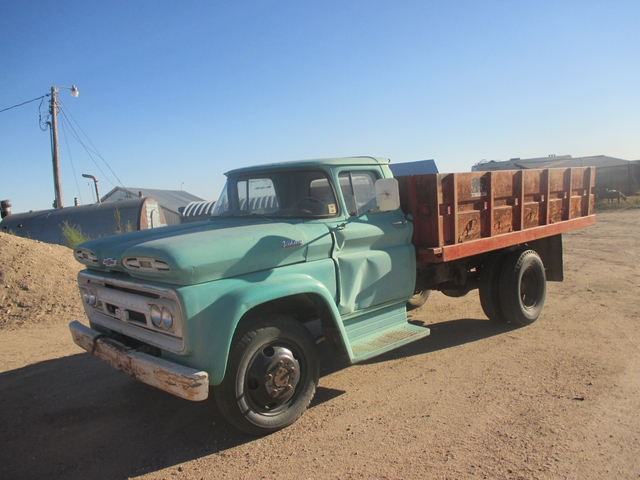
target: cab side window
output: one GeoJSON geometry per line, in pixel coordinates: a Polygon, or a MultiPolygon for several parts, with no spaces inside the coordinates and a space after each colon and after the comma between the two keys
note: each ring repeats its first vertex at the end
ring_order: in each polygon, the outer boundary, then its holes
{"type": "Polygon", "coordinates": [[[376,174],[371,171],[348,171],[339,173],[339,182],[349,215],[354,216],[363,214],[368,212],[376,207],[376,203],[375,182],[377,178],[376,174]]]}

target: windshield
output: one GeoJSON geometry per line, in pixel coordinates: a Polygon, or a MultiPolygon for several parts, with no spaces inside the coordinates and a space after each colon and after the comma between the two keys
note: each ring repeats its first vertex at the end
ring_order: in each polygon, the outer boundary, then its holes
{"type": "Polygon", "coordinates": [[[268,217],[325,218],[337,216],[339,210],[332,185],[325,173],[320,171],[293,171],[289,172],[271,172],[240,177],[229,178],[211,216],[239,216],[254,215],[268,217]]]}

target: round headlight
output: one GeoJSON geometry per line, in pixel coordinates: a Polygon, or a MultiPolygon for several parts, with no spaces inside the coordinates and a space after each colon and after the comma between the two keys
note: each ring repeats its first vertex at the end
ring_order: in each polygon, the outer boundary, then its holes
{"type": "Polygon", "coordinates": [[[97,305],[97,298],[94,292],[86,288],[82,288],[81,293],[83,302],[94,307],[97,305]]]}
{"type": "Polygon", "coordinates": [[[162,313],[159,306],[158,306],[154,304],[150,305],[150,313],[152,322],[156,327],[160,327],[160,326],[162,322],[162,313]]]}
{"type": "Polygon", "coordinates": [[[174,325],[174,322],[173,317],[171,313],[168,309],[164,308],[162,310],[162,323],[165,329],[172,329],[174,325]]]}

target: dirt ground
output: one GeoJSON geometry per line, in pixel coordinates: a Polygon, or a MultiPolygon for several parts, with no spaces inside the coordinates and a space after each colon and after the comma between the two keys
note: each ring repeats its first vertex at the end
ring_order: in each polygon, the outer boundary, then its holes
{"type": "Polygon", "coordinates": [[[547,304],[538,322],[526,328],[492,325],[483,314],[476,291],[458,300],[436,293],[412,317],[429,325],[432,336],[364,364],[349,366],[336,361],[321,343],[322,372],[318,392],[309,410],[291,427],[259,440],[239,433],[228,426],[212,402],[190,403],[139,383],[101,363],[71,343],[67,321],[83,318],[75,285],[76,264],[70,250],[1,234],[0,244],[0,478],[124,479],[309,478],[351,479],[452,478],[640,478],[640,210],[599,213],[597,225],[565,235],[565,282],[548,284],[547,304]]]}

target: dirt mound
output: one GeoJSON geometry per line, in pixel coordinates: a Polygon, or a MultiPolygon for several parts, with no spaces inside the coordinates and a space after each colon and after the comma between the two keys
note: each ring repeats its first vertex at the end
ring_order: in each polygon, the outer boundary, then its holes
{"type": "Polygon", "coordinates": [[[46,324],[63,324],[75,318],[83,318],[84,314],[77,287],[77,273],[84,267],[73,258],[72,251],[66,247],[48,244],[7,234],[0,233],[0,330],[12,330],[46,324]]]}

